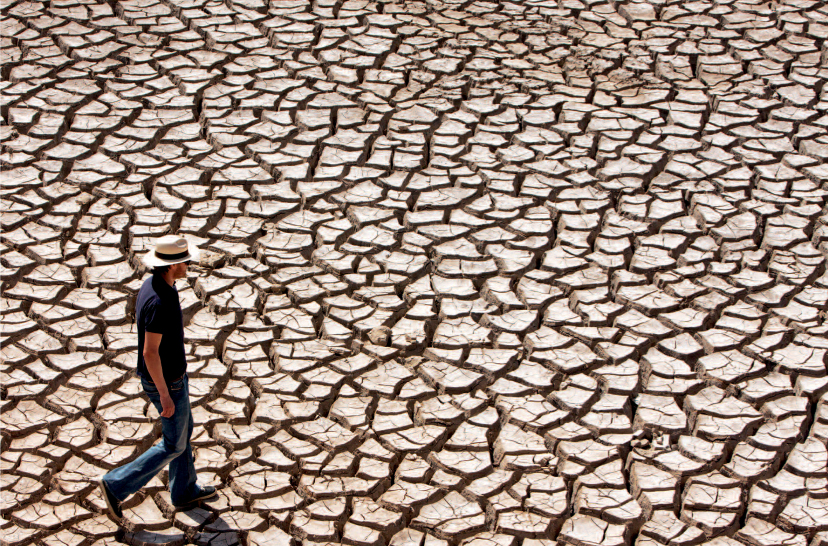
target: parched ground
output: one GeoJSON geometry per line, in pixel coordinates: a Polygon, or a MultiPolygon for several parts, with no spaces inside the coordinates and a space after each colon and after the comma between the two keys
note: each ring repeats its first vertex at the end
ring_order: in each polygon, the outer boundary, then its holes
{"type": "Polygon", "coordinates": [[[269,546],[328,543],[367,546],[826,546],[828,542],[827,274],[828,236],[828,90],[824,90],[828,5],[814,1],[599,1],[137,0],[2,1],[0,248],[2,303],[0,534],[3,545],[78,546],[173,544],[269,546]],[[198,476],[220,488],[219,498],[183,512],[171,507],[164,472],[127,503],[122,528],[109,520],[93,478],[133,458],[159,438],[159,422],[135,378],[134,296],[145,275],[140,259],[156,236],[183,233],[206,252],[178,286],[186,316],[198,476]]]}

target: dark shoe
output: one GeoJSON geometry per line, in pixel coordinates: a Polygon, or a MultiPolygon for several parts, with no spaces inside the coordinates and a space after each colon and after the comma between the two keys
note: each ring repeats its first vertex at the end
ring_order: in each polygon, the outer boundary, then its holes
{"type": "Polygon", "coordinates": [[[186,502],[173,505],[177,508],[181,508],[189,506],[194,503],[198,501],[210,498],[217,494],[216,488],[212,486],[200,486],[196,485],[194,495],[186,502]]]}
{"type": "Polygon", "coordinates": [[[120,506],[120,502],[112,495],[103,480],[103,477],[99,477],[98,482],[102,496],[106,503],[109,513],[114,520],[118,521],[124,517],[120,506]]]}

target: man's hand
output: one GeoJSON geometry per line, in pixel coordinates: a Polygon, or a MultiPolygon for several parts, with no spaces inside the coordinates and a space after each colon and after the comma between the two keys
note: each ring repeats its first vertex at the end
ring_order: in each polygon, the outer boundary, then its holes
{"type": "Polygon", "coordinates": [[[159,346],[162,338],[162,334],[150,332],[146,332],[143,354],[144,360],[148,371],[158,391],[162,408],[160,416],[167,418],[173,416],[175,409],[174,403],[169,393],[165,380],[158,351],[159,346]]]}
{"type": "Polygon", "coordinates": [[[162,411],[160,415],[162,417],[168,418],[173,416],[175,410],[175,406],[173,401],[171,397],[167,394],[166,396],[162,394],[161,399],[162,411]]]}

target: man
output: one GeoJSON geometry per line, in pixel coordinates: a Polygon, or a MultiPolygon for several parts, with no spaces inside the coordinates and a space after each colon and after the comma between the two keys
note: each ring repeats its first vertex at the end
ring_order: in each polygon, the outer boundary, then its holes
{"type": "Polygon", "coordinates": [[[183,317],[175,280],[185,277],[188,263],[198,258],[198,248],[190,248],[186,239],[171,234],[158,239],[154,250],[144,257],[144,262],[153,274],[143,283],[136,300],[136,321],[138,329],[138,358],[137,373],[141,380],[144,391],[160,414],[162,425],[162,439],[135,460],[109,472],[99,479],[99,487],[112,517],[119,521],[122,517],[121,502],[147,484],[164,466],[169,465],[169,485],[172,503],[177,509],[217,494],[213,486],[197,486],[193,455],[190,443],[193,427],[193,420],[190,406],[183,334],[183,317]]]}

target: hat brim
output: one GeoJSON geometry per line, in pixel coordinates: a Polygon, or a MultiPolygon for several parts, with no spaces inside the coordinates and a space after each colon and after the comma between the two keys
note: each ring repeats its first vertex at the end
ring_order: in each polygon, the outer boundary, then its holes
{"type": "Polygon", "coordinates": [[[197,247],[190,245],[186,256],[170,260],[164,259],[156,255],[154,251],[150,251],[144,255],[143,260],[144,265],[151,269],[157,267],[161,267],[169,265],[173,265],[186,262],[196,262],[199,260],[201,252],[197,247]]]}

